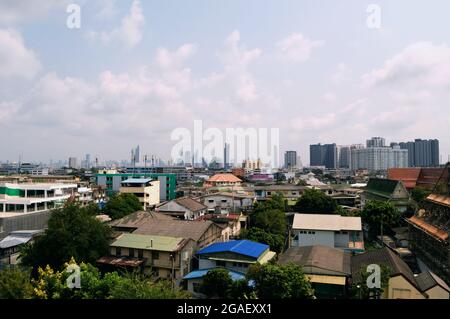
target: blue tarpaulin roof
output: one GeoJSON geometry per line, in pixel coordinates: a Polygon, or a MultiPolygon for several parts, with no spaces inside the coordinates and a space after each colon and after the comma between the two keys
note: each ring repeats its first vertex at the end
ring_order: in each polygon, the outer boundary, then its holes
{"type": "Polygon", "coordinates": [[[203,254],[207,254],[225,252],[232,252],[254,258],[259,258],[269,247],[269,245],[259,243],[246,240],[235,240],[227,242],[220,243],[216,243],[212,244],[205,248],[204,248],[196,253],[200,255],[203,254]]]}

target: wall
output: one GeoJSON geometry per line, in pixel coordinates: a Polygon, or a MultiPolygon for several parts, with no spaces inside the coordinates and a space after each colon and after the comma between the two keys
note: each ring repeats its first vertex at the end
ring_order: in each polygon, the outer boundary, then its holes
{"type": "MultiPolygon", "coordinates": [[[[319,245],[323,245],[331,247],[335,247],[334,238],[334,231],[315,231],[314,230],[315,234],[299,234],[300,230],[294,229],[293,232],[294,236],[298,234],[298,241],[292,239],[292,246],[302,246],[319,245]]],[[[305,231],[308,232],[308,230],[305,231]]]]}
{"type": "Polygon", "coordinates": [[[449,299],[450,297],[449,292],[445,290],[441,287],[440,286],[436,286],[432,288],[426,291],[426,292],[429,297],[429,299],[449,299]]]}
{"type": "Polygon", "coordinates": [[[400,276],[391,277],[389,281],[388,292],[388,299],[425,299],[425,297],[410,283],[402,276],[398,275],[400,276]]]}

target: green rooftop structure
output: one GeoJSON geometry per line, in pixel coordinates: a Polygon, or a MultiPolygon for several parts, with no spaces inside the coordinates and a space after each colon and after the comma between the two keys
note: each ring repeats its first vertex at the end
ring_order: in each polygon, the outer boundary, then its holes
{"type": "Polygon", "coordinates": [[[406,211],[410,204],[410,197],[409,193],[404,185],[402,181],[393,180],[389,179],[375,178],[371,178],[368,183],[364,191],[361,195],[361,202],[364,207],[365,202],[369,200],[388,201],[395,205],[400,211],[406,211]]]}

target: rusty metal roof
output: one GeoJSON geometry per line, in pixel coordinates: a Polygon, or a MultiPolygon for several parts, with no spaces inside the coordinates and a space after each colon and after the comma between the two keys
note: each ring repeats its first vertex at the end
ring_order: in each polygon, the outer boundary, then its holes
{"type": "Polygon", "coordinates": [[[449,236],[449,234],[443,230],[440,229],[420,218],[415,216],[413,216],[407,220],[411,222],[411,223],[420,228],[424,230],[431,235],[441,240],[447,240],[449,236]]]}

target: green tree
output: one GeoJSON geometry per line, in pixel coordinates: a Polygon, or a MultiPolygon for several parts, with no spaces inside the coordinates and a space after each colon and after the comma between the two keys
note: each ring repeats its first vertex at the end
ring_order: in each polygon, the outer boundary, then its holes
{"type": "Polygon", "coordinates": [[[415,188],[411,190],[411,196],[414,201],[419,204],[421,204],[425,199],[427,197],[431,194],[431,192],[427,190],[420,187],[415,187],[415,188]]]}
{"type": "Polygon", "coordinates": [[[263,229],[257,227],[253,227],[248,229],[241,232],[240,239],[247,239],[256,242],[263,243],[269,245],[271,250],[280,253],[283,251],[284,245],[284,236],[280,234],[269,233],[263,229]]]}
{"type": "Polygon", "coordinates": [[[115,194],[110,198],[106,204],[103,212],[113,219],[119,219],[137,211],[142,210],[142,205],[139,201],[139,199],[136,195],[127,193],[122,193],[118,194],[115,194]]]}
{"type": "Polygon", "coordinates": [[[13,267],[15,268],[5,268],[0,271],[0,299],[28,299],[32,297],[33,289],[30,280],[31,276],[29,270],[23,270],[19,268],[13,267]]]}
{"type": "Polygon", "coordinates": [[[381,277],[380,280],[380,288],[377,292],[377,288],[369,288],[367,284],[367,280],[370,273],[367,272],[367,265],[363,265],[353,277],[357,279],[350,285],[350,296],[355,299],[367,299],[371,298],[376,295],[381,296],[387,288],[392,270],[389,266],[384,264],[380,264],[381,277]]]}
{"type": "Polygon", "coordinates": [[[311,299],[313,296],[313,290],[309,281],[303,272],[301,267],[291,263],[286,265],[268,264],[263,265],[257,264],[253,266],[248,270],[247,279],[254,281],[256,295],[262,299],[311,299]]]}
{"type": "Polygon", "coordinates": [[[335,200],[325,194],[319,190],[311,189],[307,189],[302,195],[294,206],[294,211],[300,213],[305,213],[328,214],[333,214],[337,212],[338,206],[335,200]]]}
{"type": "Polygon", "coordinates": [[[203,281],[200,287],[200,291],[209,298],[228,298],[230,294],[232,285],[233,285],[233,281],[227,269],[221,268],[217,268],[209,271],[207,273],[203,278],[203,281]]]}
{"type": "Polygon", "coordinates": [[[42,236],[38,237],[33,244],[24,246],[21,253],[21,263],[24,265],[34,267],[50,265],[52,268],[59,269],[65,262],[73,257],[78,261],[93,263],[100,257],[108,253],[109,251],[110,227],[97,220],[90,210],[73,204],[69,204],[53,212],[48,222],[48,227],[42,236]]]}
{"type": "Polygon", "coordinates": [[[285,234],[287,225],[285,213],[283,211],[275,209],[269,209],[271,210],[259,211],[255,212],[251,214],[250,219],[251,226],[262,229],[269,233],[283,235],[285,234]]]}
{"type": "Polygon", "coordinates": [[[262,211],[271,210],[271,209],[283,211],[284,212],[286,208],[286,200],[283,195],[279,193],[276,193],[271,196],[271,198],[265,201],[261,201],[256,203],[253,210],[256,213],[262,211]]]}
{"type": "Polygon", "coordinates": [[[369,226],[369,236],[372,240],[379,234],[381,234],[381,225],[385,228],[393,227],[398,224],[401,217],[401,213],[391,202],[375,201],[367,201],[361,213],[362,222],[369,226]]]}

